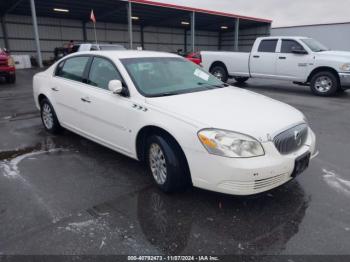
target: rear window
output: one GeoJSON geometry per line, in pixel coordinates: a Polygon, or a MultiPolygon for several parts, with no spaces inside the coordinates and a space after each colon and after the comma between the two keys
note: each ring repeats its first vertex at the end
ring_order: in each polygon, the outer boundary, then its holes
{"type": "Polygon", "coordinates": [[[274,40],[262,40],[259,46],[258,51],[259,52],[264,52],[273,53],[275,52],[278,40],[276,39],[274,40]]]}

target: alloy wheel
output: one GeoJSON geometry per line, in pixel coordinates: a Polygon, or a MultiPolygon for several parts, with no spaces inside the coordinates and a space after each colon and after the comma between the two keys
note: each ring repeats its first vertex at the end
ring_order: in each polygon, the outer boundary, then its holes
{"type": "Polygon", "coordinates": [[[321,76],[317,78],[315,82],[315,88],[318,92],[322,93],[326,93],[327,92],[332,88],[333,84],[332,79],[327,76],[321,76]]]}
{"type": "Polygon", "coordinates": [[[161,148],[158,144],[154,143],[150,145],[149,154],[149,161],[152,174],[154,178],[159,185],[163,185],[166,181],[167,175],[167,169],[165,157],[163,152],[161,148]]]}
{"type": "Polygon", "coordinates": [[[46,103],[42,106],[42,116],[43,122],[46,128],[48,129],[52,129],[54,123],[53,114],[50,106],[46,103]]]}

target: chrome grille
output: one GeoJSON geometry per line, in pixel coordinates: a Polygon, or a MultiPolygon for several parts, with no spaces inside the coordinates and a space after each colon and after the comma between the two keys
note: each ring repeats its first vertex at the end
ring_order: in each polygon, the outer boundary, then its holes
{"type": "Polygon", "coordinates": [[[276,136],[275,137],[273,141],[278,151],[282,154],[288,154],[293,152],[299,149],[305,142],[307,138],[308,132],[308,127],[305,123],[300,125],[296,126],[285,131],[281,133],[276,136]]]}

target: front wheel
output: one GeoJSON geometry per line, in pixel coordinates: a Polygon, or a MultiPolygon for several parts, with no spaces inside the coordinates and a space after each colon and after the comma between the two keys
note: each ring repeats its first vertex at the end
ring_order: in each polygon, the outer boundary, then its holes
{"type": "Polygon", "coordinates": [[[184,189],[188,185],[187,172],[185,164],[183,160],[182,154],[175,144],[171,140],[159,135],[155,135],[148,138],[147,149],[147,162],[152,175],[154,180],[156,184],[162,191],[167,192],[171,192],[178,191],[184,189]]]}
{"type": "Polygon", "coordinates": [[[60,125],[57,117],[52,105],[51,104],[48,99],[44,98],[40,103],[41,112],[41,116],[42,122],[46,130],[51,133],[54,134],[60,133],[62,131],[62,127],[60,125]]]}
{"type": "Polygon", "coordinates": [[[210,73],[214,76],[220,80],[224,82],[227,82],[228,78],[228,75],[225,68],[222,66],[218,65],[211,68],[210,73]]]}
{"type": "Polygon", "coordinates": [[[324,71],[325,72],[320,72],[314,75],[311,80],[310,82],[310,86],[311,90],[315,95],[322,96],[331,96],[335,94],[340,88],[339,89],[340,85],[338,78],[332,72],[324,71]]]}

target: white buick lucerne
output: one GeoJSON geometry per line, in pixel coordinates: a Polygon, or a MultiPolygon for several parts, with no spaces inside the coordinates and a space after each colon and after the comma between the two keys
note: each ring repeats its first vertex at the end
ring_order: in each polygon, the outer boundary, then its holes
{"type": "Polygon", "coordinates": [[[99,51],[75,54],[65,57],[43,72],[36,74],[33,80],[34,97],[46,130],[52,133],[58,133],[63,127],[130,157],[146,163],[157,185],[166,192],[182,189],[188,185],[219,192],[237,195],[248,195],[263,192],[279,186],[294,178],[307,168],[310,160],[315,154],[315,136],[302,113],[290,106],[255,93],[240,89],[223,83],[198,66],[176,55],[165,53],[141,51],[99,51]]]}

